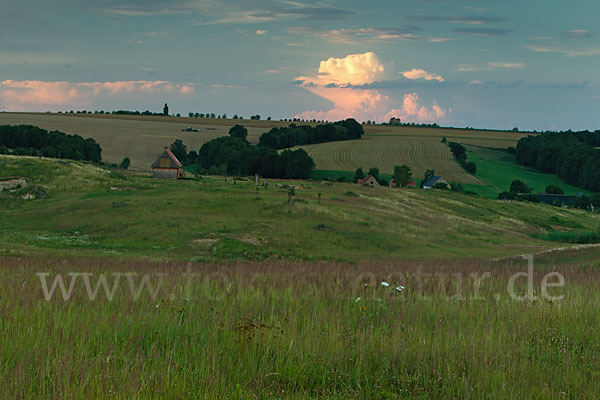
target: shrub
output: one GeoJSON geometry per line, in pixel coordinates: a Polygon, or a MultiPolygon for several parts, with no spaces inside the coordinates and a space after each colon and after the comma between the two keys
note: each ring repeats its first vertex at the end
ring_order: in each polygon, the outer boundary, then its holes
{"type": "Polygon", "coordinates": [[[563,190],[557,185],[551,184],[546,187],[545,192],[547,194],[557,194],[561,195],[564,194],[563,190]]]}
{"type": "Polygon", "coordinates": [[[523,182],[519,180],[514,180],[511,184],[510,188],[510,192],[513,193],[531,193],[531,188],[530,188],[523,182]]]}

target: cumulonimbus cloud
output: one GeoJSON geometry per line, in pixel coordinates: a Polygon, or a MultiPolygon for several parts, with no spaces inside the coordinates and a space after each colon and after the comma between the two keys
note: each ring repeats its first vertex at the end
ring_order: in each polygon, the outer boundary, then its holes
{"type": "MultiPolygon", "coordinates": [[[[328,100],[332,103],[332,108],[324,111],[314,110],[297,114],[298,119],[337,120],[351,117],[362,121],[367,120],[386,121],[393,116],[406,121],[419,122],[434,122],[445,117],[448,111],[443,109],[435,103],[429,107],[422,103],[417,93],[404,94],[400,106],[395,102],[392,96],[375,89],[361,88],[357,87],[383,81],[398,74],[391,71],[372,51],[362,54],[355,54],[342,58],[330,58],[321,62],[316,77],[300,77],[296,79],[304,88],[319,96],[328,100]]],[[[412,69],[399,73],[407,79],[419,79],[445,81],[440,75],[430,73],[422,69],[412,69]]]]}
{"type": "Polygon", "coordinates": [[[137,94],[178,93],[182,95],[188,95],[195,91],[194,85],[162,81],[127,81],[105,82],[81,82],[77,83],[61,81],[54,82],[29,80],[24,81],[6,80],[0,82],[0,105],[3,110],[12,111],[33,111],[45,108],[57,110],[66,107],[78,107],[89,106],[97,99],[126,94],[137,94]]]}
{"type": "Polygon", "coordinates": [[[343,87],[353,85],[358,86],[372,83],[376,81],[384,80],[386,73],[385,67],[374,52],[368,52],[363,54],[352,54],[342,58],[331,58],[321,61],[317,77],[300,77],[296,79],[306,84],[318,86],[334,85],[343,87]]]}

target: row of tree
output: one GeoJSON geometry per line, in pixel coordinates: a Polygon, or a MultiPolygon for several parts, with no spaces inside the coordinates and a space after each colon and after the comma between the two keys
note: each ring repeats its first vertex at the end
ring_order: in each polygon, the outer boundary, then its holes
{"type": "Polygon", "coordinates": [[[5,125],[0,127],[0,152],[5,153],[11,153],[17,155],[30,155],[78,160],[82,160],[94,162],[100,162],[102,158],[101,154],[102,150],[99,144],[92,138],[85,139],[78,135],[71,135],[58,131],[49,131],[35,126],[27,125],[19,125],[17,126],[5,125]]]}
{"type": "MultiPolygon", "coordinates": [[[[458,164],[466,171],[471,174],[475,174],[477,169],[475,163],[468,161],[468,156],[466,152],[466,148],[462,144],[455,142],[447,142],[453,155],[458,164]]],[[[445,142],[446,138],[444,137],[441,141],[445,142]]]]}
{"type": "Polygon", "coordinates": [[[534,168],[542,172],[555,174],[564,181],[569,184],[587,189],[594,192],[600,192],[600,142],[600,131],[591,132],[587,131],[579,132],[549,132],[536,136],[530,136],[520,139],[515,150],[517,163],[534,168]]]}
{"type": "Polygon", "coordinates": [[[176,140],[171,146],[171,151],[182,163],[197,163],[199,172],[235,176],[245,176],[258,174],[263,177],[285,179],[309,179],[315,166],[314,162],[310,156],[302,149],[294,151],[288,150],[279,153],[276,149],[252,145],[247,140],[247,129],[240,125],[236,125],[230,129],[229,136],[217,138],[204,143],[198,152],[192,151],[188,153],[186,147],[181,140],[176,140]]]}
{"type": "Polygon", "coordinates": [[[259,139],[259,146],[277,149],[282,149],[300,145],[347,140],[360,139],[364,132],[363,126],[353,119],[345,119],[347,120],[315,126],[304,125],[298,126],[292,123],[287,127],[277,127],[273,128],[268,132],[262,134],[259,139]]]}

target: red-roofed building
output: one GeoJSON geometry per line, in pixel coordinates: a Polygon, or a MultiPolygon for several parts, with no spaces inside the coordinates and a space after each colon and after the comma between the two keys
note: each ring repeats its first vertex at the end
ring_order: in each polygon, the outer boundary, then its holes
{"type": "Polygon", "coordinates": [[[165,150],[157,160],[151,166],[154,178],[169,179],[178,179],[184,177],[184,172],[182,168],[182,164],[169,149],[165,148],[165,150]]]}
{"type": "Polygon", "coordinates": [[[360,185],[365,185],[373,187],[377,187],[380,186],[376,179],[371,175],[369,173],[364,179],[360,179],[356,182],[360,185]]]}
{"type": "MultiPolygon", "coordinates": [[[[416,181],[411,179],[405,187],[410,188],[416,188],[417,186],[416,181]]],[[[392,178],[390,182],[392,188],[393,187],[397,187],[397,185],[393,178],[392,178]]]]}

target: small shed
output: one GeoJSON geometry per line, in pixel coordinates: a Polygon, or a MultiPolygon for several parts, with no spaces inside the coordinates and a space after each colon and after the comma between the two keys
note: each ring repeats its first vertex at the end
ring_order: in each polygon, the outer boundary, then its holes
{"type": "Polygon", "coordinates": [[[373,187],[378,187],[380,186],[376,179],[371,175],[369,174],[363,179],[359,179],[357,183],[360,185],[365,185],[373,187]]]}
{"type": "Polygon", "coordinates": [[[433,176],[425,182],[423,184],[423,189],[430,189],[437,184],[445,184],[447,188],[450,188],[450,186],[447,181],[446,181],[440,176],[433,176]]]}
{"type": "Polygon", "coordinates": [[[160,156],[151,166],[154,178],[167,179],[178,179],[184,177],[184,172],[182,168],[182,165],[172,152],[168,149],[166,147],[164,151],[160,156]]]}

